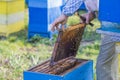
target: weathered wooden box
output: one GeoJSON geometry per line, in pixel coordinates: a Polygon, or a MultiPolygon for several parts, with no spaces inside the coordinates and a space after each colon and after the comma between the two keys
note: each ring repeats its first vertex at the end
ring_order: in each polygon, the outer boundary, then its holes
{"type": "Polygon", "coordinates": [[[43,63],[36,66],[26,71],[24,71],[24,80],[93,80],[93,62],[94,61],[90,60],[79,59],[80,62],[81,63],[68,70],[63,73],[62,73],[58,75],[50,74],[46,73],[42,73],[38,71],[30,71],[34,68],[38,68],[37,67],[42,65],[43,63]]]}

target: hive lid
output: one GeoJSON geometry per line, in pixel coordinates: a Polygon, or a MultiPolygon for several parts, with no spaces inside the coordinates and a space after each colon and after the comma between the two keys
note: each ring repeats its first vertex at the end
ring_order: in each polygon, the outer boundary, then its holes
{"type": "Polygon", "coordinates": [[[73,56],[75,57],[77,53],[80,43],[80,42],[82,39],[83,31],[84,33],[85,24],[77,24],[79,25],[70,26],[64,30],[60,30],[55,44],[54,47],[54,48],[51,59],[50,65],[54,65],[54,63],[62,59],[64,59],[68,57],[73,56]]]}

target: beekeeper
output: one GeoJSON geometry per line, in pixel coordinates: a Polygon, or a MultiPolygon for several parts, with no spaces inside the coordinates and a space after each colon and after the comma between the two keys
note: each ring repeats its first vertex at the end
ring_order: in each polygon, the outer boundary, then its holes
{"type": "MultiPolygon", "coordinates": [[[[108,30],[107,34],[105,33],[104,32],[106,31],[103,31],[103,34],[101,36],[101,41],[100,52],[98,56],[97,61],[96,68],[97,80],[118,80],[118,70],[117,53],[115,51],[115,43],[120,41],[120,37],[115,36],[117,35],[111,35],[111,31],[110,33],[108,30]]],[[[53,32],[57,27],[58,29],[58,25],[61,24],[63,25],[67,23],[66,22],[69,16],[73,15],[80,7],[84,1],[86,7],[88,11],[88,13],[82,15],[85,19],[86,17],[86,24],[90,23],[90,21],[94,19],[94,18],[98,16],[96,15],[99,7],[99,1],[97,0],[67,0],[67,1],[63,9],[62,14],[62,15],[57,18],[52,24],[52,28],[53,32]]],[[[101,25],[102,25],[101,27],[109,28],[113,28],[113,27],[120,30],[120,24],[107,21],[101,21],[101,25]]],[[[98,33],[102,32],[102,30],[97,32],[100,32],[98,33]]],[[[114,32],[112,32],[112,34],[114,34],[114,32]]]]}

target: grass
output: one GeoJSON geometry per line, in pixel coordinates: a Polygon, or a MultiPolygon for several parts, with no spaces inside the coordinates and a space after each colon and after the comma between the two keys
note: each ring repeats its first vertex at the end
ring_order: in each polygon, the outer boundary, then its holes
{"type": "MultiPolygon", "coordinates": [[[[0,40],[0,73],[0,80],[22,80],[23,78],[23,71],[28,69],[33,66],[34,66],[39,63],[48,59],[50,59],[53,48],[53,44],[55,41],[56,36],[52,42],[47,38],[38,37],[37,35],[34,37],[33,37],[31,42],[28,42],[27,39],[27,27],[25,27],[25,29],[20,31],[16,33],[11,34],[4,40],[0,40]]],[[[79,58],[90,59],[94,60],[94,63],[96,63],[96,58],[99,52],[100,35],[96,34],[95,31],[100,25],[97,19],[96,19],[92,22],[95,24],[94,27],[91,27],[88,25],[85,31],[85,33],[83,37],[83,43],[81,47],[79,49],[77,57],[79,58]]]]}
{"type": "MultiPolygon", "coordinates": [[[[36,42],[38,43],[30,43],[26,42],[26,39],[22,38],[24,39],[19,39],[19,36],[16,36],[14,35],[15,38],[11,40],[12,39],[9,39],[14,36],[9,37],[7,40],[1,41],[0,42],[0,54],[1,52],[0,57],[0,80],[22,80],[22,73],[25,69],[26,70],[31,67],[49,58],[50,58],[51,53],[52,51],[52,47],[49,45],[45,45],[47,44],[36,42]]],[[[23,36],[22,34],[21,38],[23,36]]]]}

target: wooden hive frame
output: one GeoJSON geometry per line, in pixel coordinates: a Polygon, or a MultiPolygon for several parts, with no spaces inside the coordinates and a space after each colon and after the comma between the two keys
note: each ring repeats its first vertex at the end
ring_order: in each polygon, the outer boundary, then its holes
{"type": "Polygon", "coordinates": [[[62,59],[72,56],[76,56],[80,43],[81,39],[82,41],[82,36],[84,32],[85,26],[85,24],[79,24],[77,25],[71,26],[67,28],[64,30],[60,30],[58,35],[57,40],[54,46],[54,48],[51,59],[51,63],[50,64],[51,66],[55,64],[54,63],[62,59]]]}

